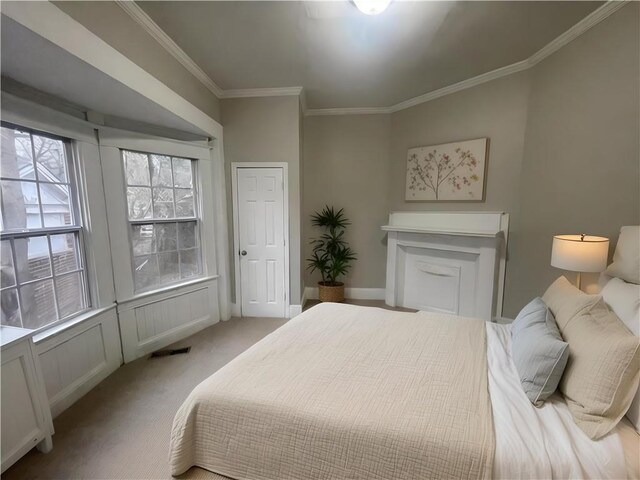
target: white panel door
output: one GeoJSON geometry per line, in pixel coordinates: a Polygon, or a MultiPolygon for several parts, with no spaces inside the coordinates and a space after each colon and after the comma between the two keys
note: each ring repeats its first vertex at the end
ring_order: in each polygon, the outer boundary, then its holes
{"type": "Polygon", "coordinates": [[[252,316],[285,317],[285,227],[284,208],[284,177],[282,168],[252,168],[240,167],[237,174],[237,194],[239,238],[239,247],[238,258],[240,263],[242,316],[252,316]]]}

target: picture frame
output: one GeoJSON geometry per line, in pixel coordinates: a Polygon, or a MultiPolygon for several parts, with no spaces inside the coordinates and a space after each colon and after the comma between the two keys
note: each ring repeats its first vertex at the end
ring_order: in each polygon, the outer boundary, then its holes
{"type": "Polygon", "coordinates": [[[411,202],[485,202],[486,174],[487,170],[489,138],[481,138],[428,146],[409,148],[407,155],[405,200],[411,202]]]}

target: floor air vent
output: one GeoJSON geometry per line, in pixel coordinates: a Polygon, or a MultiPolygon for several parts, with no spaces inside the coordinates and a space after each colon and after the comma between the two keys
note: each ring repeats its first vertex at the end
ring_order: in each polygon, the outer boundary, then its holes
{"type": "Polygon", "coordinates": [[[173,349],[169,349],[159,350],[152,353],[150,358],[162,357],[180,354],[186,354],[190,352],[191,347],[187,347],[173,349]]]}

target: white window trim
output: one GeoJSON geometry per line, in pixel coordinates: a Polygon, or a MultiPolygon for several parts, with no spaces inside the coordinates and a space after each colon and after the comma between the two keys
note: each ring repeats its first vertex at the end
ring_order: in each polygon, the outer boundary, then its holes
{"type": "MultiPolygon", "coordinates": [[[[81,171],[81,162],[76,145],[78,141],[74,138],[72,133],[63,124],[60,128],[50,127],[44,122],[32,122],[25,118],[17,118],[9,112],[5,113],[3,104],[2,121],[7,124],[7,128],[26,129],[33,135],[44,134],[56,137],[65,142],[67,177],[69,190],[70,204],[74,221],[72,225],[57,227],[45,227],[42,206],[39,206],[42,224],[41,228],[21,230],[11,230],[4,232],[2,236],[14,243],[15,239],[46,236],[49,249],[49,257],[51,264],[51,274],[50,278],[53,283],[56,319],[38,328],[30,330],[36,334],[67,323],[92,311],[95,304],[91,283],[94,278],[88,265],[87,246],[88,237],[85,223],[88,217],[88,205],[83,201],[81,171]],[[60,313],[58,303],[57,287],[55,279],[60,276],[70,275],[75,272],[66,272],[58,276],[54,270],[50,236],[58,234],[76,233],[78,237],[78,257],[81,267],[76,271],[80,273],[85,307],[69,316],[62,318],[57,318],[60,313]]],[[[16,289],[18,293],[23,283],[16,281],[16,289]]],[[[25,284],[39,281],[47,279],[37,279],[25,284]]],[[[19,302],[22,315],[22,297],[19,302]]],[[[36,175],[35,185],[40,185],[36,175]]],[[[15,268],[15,254],[12,262],[15,268]]]]}
{"type": "MultiPolygon", "coordinates": [[[[152,295],[169,295],[175,290],[195,282],[218,278],[218,274],[216,258],[215,223],[213,192],[214,184],[211,154],[208,146],[201,146],[191,143],[176,141],[105,127],[99,129],[100,137],[100,148],[105,184],[120,185],[122,189],[106,189],[107,209],[112,236],[120,240],[111,244],[115,278],[116,296],[118,303],[128,302],[152,295]],[[199,276],[182,280],[173,284],[146,291],[136,292],[133,274],[133,256],[129,231],[132,222],[128,217],[128,207],[126,197],[126,183],[124,167],[121,153],[123,149],[192,159],[197,161],[194,188],[196,192],[196,207],[201,253],[202,272],[199,276]],[[207,204],[210,208],[202,208],[207,204]]],[[[137,223],[151,223],[144,219],[137,223]]]]}
{"type": "Polygon", "coordinates": [[[72,146],[74,150],[77,185],[83,227],[84,258],[92,309],[100,309],[114,304],[115,300],[114,282],[110,254],[109,236],[100,158],[95,127],[90,123],[32,102],[2,92],[2,119],[7,122],[55,135],[72,139],[72,146]]]}

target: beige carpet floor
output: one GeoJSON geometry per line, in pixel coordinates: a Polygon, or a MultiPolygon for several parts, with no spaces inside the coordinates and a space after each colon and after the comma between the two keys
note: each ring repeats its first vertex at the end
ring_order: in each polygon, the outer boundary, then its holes
{"type": "MultiPolygon", "coordinates": [[[[43,454],[34,449],[3,474],[2,480],[50,479],[170,479],[168,464],[168,443],[174,414],[194,387],[246,349],[285,323],[286,319],[252,318],[235,318],[225,322],[221,322],[175,344],[175,346],[192,346],[189,354],[150,359],[143,358],[124,365],[54,420],[53,452],[43,454]]],[[[193,468],[180,478],[216,479],[222,478],[204,470],[193,468]]],[[[352,301],[361,305],[383,306],[381,301],[352,301]]]]}

